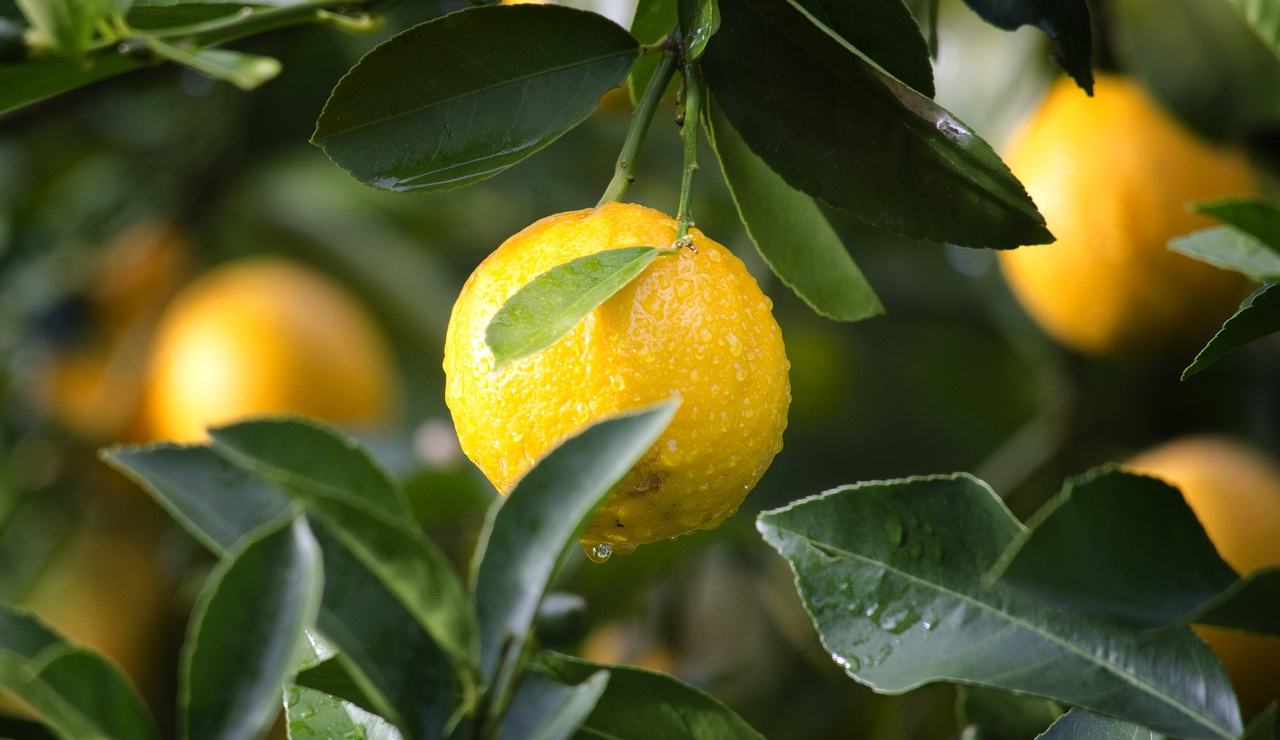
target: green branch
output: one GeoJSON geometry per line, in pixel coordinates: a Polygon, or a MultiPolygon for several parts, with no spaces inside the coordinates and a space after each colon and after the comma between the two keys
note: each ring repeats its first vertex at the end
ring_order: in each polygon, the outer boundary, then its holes
{"type": "Polygon", "coordinates": [[[636,108],[615,167],[615,172],[598,205],[622,199],[635,179],[635,167],[639,149],[642,145],[657,107],[676,69],[677,59],[676,51],[668,46],[664,52],[636,108]]]}
{"type": "Polygon", "coordinates": [[[693,223],[690,207],[692,195],[694,176],[698,168],[697,159],[697,150],[699,127],[699,119],[704,99],[699,67],[694,62],[685,62],[682,70],[684,82],[683,103],[681,115],[681,135],[683,142],[683,166],[680,197],[677,218],[678,223],[675,247],[687,247],[696,252],[692,239],[688,236],[688,232],[693,223]]]}

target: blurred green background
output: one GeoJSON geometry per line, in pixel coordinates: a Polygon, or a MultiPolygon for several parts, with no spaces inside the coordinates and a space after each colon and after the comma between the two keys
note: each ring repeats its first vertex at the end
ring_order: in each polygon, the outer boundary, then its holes
{"type": "MultiPolygon", "coordinates": [[[[146,438],[130,427],[131,401],[145,390],[147,338],[166,297],[204,270],[252,254],[282,255],[327,273],[359,297],[395,349],[401,399],[392,421],[363,435],[404,481],[429,532],[461,561],[493,492],[457,451],[442,394],[441,353],[450,306],[466,275],[502,240],[543,215],[591,206],[606,185],[628,120],[622,97],[610,96],[591,120],[511,172],[462,191],[421,197],[373,191],[352,180],[306,141],[328,92],[347,68],[379,39],[435,14],[430,4],[405,0],[372,38],[313,28],[278,32],[239,45],[283,59],[283,76],[248,95],[173,66],[149,69],[0,118],[0,599],[66,611],[71,636],[96,643],[131,670],[161,717],[171,720],[177,650],[186,611],[210,562],[146,497],[95,459],[99,445],[146,438]],[[160,297],[123,331],[104,320],[103,275],[114,276],[112,239],[144,223],[165,225],[186,239],[181,268],[130,290],[160,297]],[[60,381],[78,362],[86,392],[68,391],[60,381]]],[[[646,547],[598,566],[577,556],[561,589],[586,597],[585,616],[550,628],[545,637],[600,660],[627,661],[670,671],[720,696],[770,738],[958,738],[955,689],[941,686],[880,698],[845,677],[820,646],[783,564],[754,534],[755,513],[846,482],[965,470],[985,478],[1024,516],[1055,492],[1063,478],[1187,432],[1226,432],[1272,452],[1280,448],[1280,357],[1274,340],[1255,344],[1184,384],[1177,378],[1188,357],[1113,365],[1072,356],[1046,339],[1013,302],[988,252],[905,241],[830,214],[887,308],[888,315],[848,326],[819,318],[772,277],[751,247],[714,165],[699,175],[695,209],[699,226],[741,256],[774,301],[792,365],[793,404],[783,452],[738,514],[718,530],[646,547]]],[[[1261,162],[1275,158],[1280,83],[1274,71],[1256,72],[1243,27],[1215,0],[1095,2],[1098,66],[1138,74],[1173,111],[1206,134],[1247,146],[1261,162]]],[[[957,0],[941,4],[938,99],[998,147],[1057,75],[1039,31],[1002,32],[985,25],[957,0]]],[[[677,205],[680,152],[670,105],[658,113],[630,198],[669,212],[677,205]]],[[[597,8],[626,23],[626,1],[597,8]]]]}

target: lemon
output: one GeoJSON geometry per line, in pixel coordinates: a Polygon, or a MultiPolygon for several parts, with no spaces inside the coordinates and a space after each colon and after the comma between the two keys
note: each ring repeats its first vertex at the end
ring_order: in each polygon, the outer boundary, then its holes
{"type": "Polygon", "coordinates": [[[310,269],[278,258],[253,258],[216,268],[179,293],[162,317],[151,353],[144,419],[148,437],[182,441],[204,440],[207,428],[253,415],[296,413],[347,426],[368,428],[386,423],[392,414],[395,392],[392,356],[376,326],[354,298],[332,280],[310,269]]]}
{"type": "Polygon", "coordinates": [[[671,245],[677,224],[661,212],[634,204],[610,203],[595,208],[545,217],[508,239],[476,269],[464,286],[452,312],[445,343],[446,397],[463,451],[504,495],[537,460],[561,441],[603,417],[649,405],[679,394],[683,402],[668,429],[612,494],[582,535],[584,547],[605,545],[620,555],[648,542],[715,527],[735,511],[780,449],[790,398],[787,357],[770,302],[737,257],[694,228],[694,248],[658,257],[640,276],[586,316],[571,332],[543,351],[495,370],[494,356],[485,342],[486,325],[506,300],[538,274],[573,259],[615,247],[671,245]]]}
{"type": "Polygon", "coordinates": [[[1190,202],[1255,193],[1258,185],[1241,155],[1203,143],[1161,111],[1136,82],[1103,74],[1097,80],[1095,98],[1088,98],[1064,78],[1052,88],[1042,106],[1015,137],[1007,161],[1039,208],[1058,241],[999,253],[1000,265],[1017,299],[1048,334],[1081,353],[1096,355],[1159,353],[1208,336],[1248,289],[1244,278],[1167,250],[1168,239],[1213,224],[1209,219],[1186,210],[1190,202]]]}
{"type": "MultiPolygon", "coordinates": [[[[1129,461],[1128,467],[1164,480],[1179,488],[1225,561],[1242,574],[1268,566],[1280,565],[1280,466],[1258,452],[1229,439],[1203,436],[1182,438],[1143,453],[1129,461]]],[[[1247,711],[1259,711],[1271,700],[1280,698],[1280,639],[1219,628],[1197,627],[1197,631],[1205,638],[1223,662],[1247,711]]]]}

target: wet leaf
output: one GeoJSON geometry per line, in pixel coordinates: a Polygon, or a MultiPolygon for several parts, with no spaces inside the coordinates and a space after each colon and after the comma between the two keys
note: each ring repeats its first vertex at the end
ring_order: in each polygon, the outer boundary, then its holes
{"type": "Polygon", "coordinates": [[[338,737],[347,740],[401,740],[402,736],[394,727],[383,719],[356,706],[315,690],[296,686],[287,688],[286,708],[289,740],[331,740],[338,737]]]}

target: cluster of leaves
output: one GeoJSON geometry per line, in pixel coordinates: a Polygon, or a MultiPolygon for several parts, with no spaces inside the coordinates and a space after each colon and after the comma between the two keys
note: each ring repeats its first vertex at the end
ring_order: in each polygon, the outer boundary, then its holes
{"type": "Polygon", "coordinates": [[[760,515],[758,530],[792,565],[799,592],[826,648],[851,677],[882,693],[901,693],[931,682],[949,681],[1041,697],[1074,708],[1046,733],[1045,737],[1136,737],[1145,732],[1188,738],[1272,737],[1275,706],[1246,731],[1232,686],[1212,652],[1189,628],[1194,623],[1280,636],[1280,568],[1263,569],[1241,577],[1222,560],[1178,490],[1158,480],[1107,467],[1072,480],[1024,527],[984,482],[964,474],[864,483],[836,489],[760,515]]]}
{"type": "Polygon", "coordinates": [[[1203,370],[1230,352],[1261,337],[1280,331],[1280,294],[1276,281],[1280,279],[1280,207],[1267,201],[1251,199],[1234,199],[1196,204],[1195,209],[1225,224],[1173,239],[1168,246],[1175,251],[1223,269],[1235,271],[1261,283],[1240,305],[1182,373],[1185,379],[1203,370]]]}
{"type": "MultiPolygon", "coordinates": [[[[665,428],[676,408],[674,402],[600,422],[558,447],[492,510],[472,562],[469,587],[415,523],[403,494],[359,445],[329,429],[296,419],[257,420],[213,430],[210,445],[116,448],[103,458],[138,482],[220,561],[200,593],[181,660],[180,723],[183,737],[238,738],[261,736],[279,712],[283,695],[291,738],[569,737],[580,731],[605,737],[756,737],[754,730],[713,698],[670,677],[632,668],[598,665],[538,648],[534,628],[542,603],[579,531],[609,491],[665,428]]],[[[0,618],[0,683],[31,704],[60,737],[155,738],[156,730],[137,696],[113,666],[91,651],[71,644],[30,615],[3,608],[0,618]]]]}

